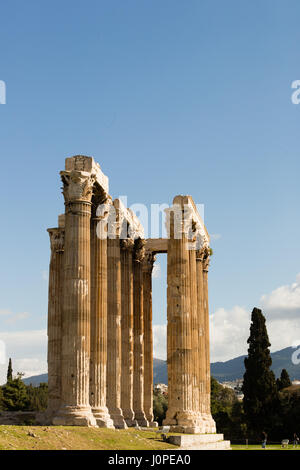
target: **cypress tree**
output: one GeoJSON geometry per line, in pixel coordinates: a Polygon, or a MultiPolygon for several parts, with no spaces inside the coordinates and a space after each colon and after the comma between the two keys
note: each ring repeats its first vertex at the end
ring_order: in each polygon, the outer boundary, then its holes
{"type": "Polygon", "coordinates": [[[13,380],[13,374],[12,376],[13,371],[12,366],[12,361],[10,357],[9,360],[9,361],[7,373],[7,382],[9,382],[13,380]]]}
{"type": "Polygon", "coordinates": [[[276,380],[277,387],[279,391],[292,385],[289,375],[286,369],[282,369],[280,378],[276,380]]]}
{"type": "Polygon", "coordinates": [[[250,331],[250,335],[247,342],[249,343],[248,354],[244,361],[245,365],[245,370],[243,386],[242,388],[244,395],[243,405],[249,434],[257,435],[265,431],[270,431],[274,425],[274,420],[278,406],[278,396],[275,376],[271,368],[272,361],[269,350],[270,344],[267,331],[265,318],[260,309],[254,308],[252,312],[250,331]]]}
{"type": "Polygon", "coordinates": [[[26,386],[22,380],[22,374],[18,373],[16,378],[9,380],[6,384],[2,386],[2,402],[3,410],[8,411],[22,411],[28,409],[28,399],[27,390],[26,386]]]}

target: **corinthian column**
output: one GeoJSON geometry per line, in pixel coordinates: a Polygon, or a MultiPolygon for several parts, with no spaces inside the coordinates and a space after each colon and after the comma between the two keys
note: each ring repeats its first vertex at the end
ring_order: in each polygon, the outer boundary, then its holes
{"type": "Polygon", "coordinates": [[[91,227],[91,349],[90,372],[90,403],[93,414],[99,427],[114,428],[112,419],[110,418],[106,402],[107,346],[107,237],[102,233],[101,224],[105,224],[105,219],[109,206],[108,201],[103,195],[94,195],[93,200],[91,227]],[[103,208],[107,207],[107,210],[103,210],[101,215],[98,215],[99,205],[103,208]]]}
{"type": "Polygon", "coordinates": [[[50,237],[51,255],[49,274],[49,287],[48,310],[48,402],[47,413],[48,418],[52,418],[54,413],[58,412],[61,402],[61,347],[62,313],[62,295],[63,273],[64,245],[64,227],[47,229],[50,237]]]}
{"type": "Polygon", "coordinates": [[[193,351],[190,294],[191,289],[190,284],[189,259],[188,241],[186,237],[184,225],[182,218],[182,196],[176,196],[174,200],[174,205],[169,212],[169,229],[167,279],[167,342],[168,382],[168,409],[164,424],[171,426],[171,432],[198,433],[198,429],[193,408],[193,351]],[[179,206],[179,210],[175,210],[174,206],[179,206]]]}
{"type": "Polygon", "coordinates": [[[193,353],[192,372],[193,392],[193,396],[192,405],[194,413],[195,419],[199,420],[200,416],[199,391],[199,375],[198,371],[199,367],[199,340],[198,336],[199,328],[198,322],[197,299],[197,284],[196,261],[196,252],[192,243],[190,241],[189,245],[191,249],[189,251],[189,264],[190,286],[190,303],[191,319],[192,339],[193,353]]]}
{"type": "Polygon", "coordinates": [[[121,272],[120,249],[120,240],[118,234],[115,238],[108,238],[108,327],[108,351],[107,374],[107,405],[115,427],[121,429],[127,428],[121,408],[121,272]]]}
{"type": "Polygon", "coordinates": [[[121,317],[122,345],[122,361],[121,384],[121,407],[127,426],[136,426],[136,421],[134,420],[133,403],[133,269],[132,262],[134,242],[133,239],[123,239],[121,243],[121,307],[122,313],[121,317]]]}
{"type": "Polygon", "coordinates": [[[143,263],[143,304],[144,326],[144,409],[146,417],[151,427],[156,427],[158,424],[154,422],[153,409],[153,345],[152,322],[152,273],[155,256],[151,251],[145,253],[145,257],[143,263]]]}
{"type": "Polygon", "coordinates": [[[204,322],[203,322],[205,342],[205,359],[204,390],[205,395],[204,404],[204,412],[206,424],[206,433],[216,433],[216,426],[211,414],[211,405],[210,398],[211,394],[210,371],[210,352],[209,329],[209,314],[208,291],[208,269],[210,258],[210,252],[209,248],[205,248],[204,252],[203,263],[203,306],[204,322]]]}
{"type": "Polygon", "coordinates": [[[62,394],[61,407],[52,424],[61,425],[97,425],[89,404],[89,376],[90,354],[90,229],[91,201],[94,178],[91,172],[73,169],[61,172],[66,211],[65,216],[65,230],[64,273],[63,306],[62,359],[62,394]]]}
{"type": "Polygon", "coordinates": [[[140,239],[135,240],[135,248],[133,265],[134,281],[134,374],[133,397],[133,407],[136,420],[140,426],[149,426],[144,410],[144,330],[143,307],[143,272],[142,263],[144,256],[144,247],[145,241],[139,238],[140,239]]]}

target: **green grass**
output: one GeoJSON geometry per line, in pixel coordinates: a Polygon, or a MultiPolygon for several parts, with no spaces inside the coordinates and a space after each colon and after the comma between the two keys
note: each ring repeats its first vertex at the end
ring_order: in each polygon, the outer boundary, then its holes
{"type": "Polygon", "coordinates": [[[176,449],[177,447],[162,440],[160,433],[157,433],[152,430],[146,431],[138,431],[134,429],[122,430],[116,430],[93,428],[65,426],[22,426],[0,425],[0,450],[106,450],[153,450],[176,449]]]}
{"type": "Polygon", "coordinates": [[[261,445],[248,445],[250,446],[242,445],[232,445],[232,450],[263,450],[261,451],[268,450],[280,450],[284,451],[291,450],[300,450],[300,446],[293,448],[293,445],[291,444],[284,448],[281,447],[281,445],[268,445],[267,444],[266,449],[263,449],[261,445]]]}

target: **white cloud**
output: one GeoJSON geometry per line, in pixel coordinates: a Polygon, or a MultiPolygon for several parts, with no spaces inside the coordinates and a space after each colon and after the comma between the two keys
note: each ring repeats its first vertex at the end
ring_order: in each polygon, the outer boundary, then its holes
{"type": "MultiPolygon", "coordinates": [[[[267,327],[271,344],[271,350],[275,351],[299,342],[300,338],[300,275],[299,273],[294,284],[279,287],[268,294],[263,295],[256,306],[261,307],[267,320],[267,327]]],[[[249,336],[251,310],[241,306],[235,306],[230,309],[218,308],[210,317],[210,332],[211,362],[224,361],[247,353],[247,340],[249,336]]],[[[0,341],[4,342],[6,351],[6,363],[0,366],[0,384],[4,382],[6,377],[8,357],[12,357],[14,373],[19,372],[24,372],[26,377],[47,372],[47,330],[31,330],[26,331],[0,332],[0,341]]],[[[166,359],[166,343],[167,329],[166,325],[153,325],[153,335],[154,357],[161,359],[166,359]]],[[[0,315],[8,320],[26,318],[27,313],[13,314],[10,310],[1,309],[0,315]]]]}
{"type": "MultiPolygon", "coordinates": [[[[300,340],[300,274],[298,274],[295,283],[278,287],[269,294],[261,296],[260,301],[256,306],[261,308],[266,318],[266,324],[271,345],[271,351],[276,351],[290,346],[300,340]]],[[[248,346],[246,342],[250,331],[250,326],[251,308],[248,312],[244,307],[237,306],[232,309],[226,310],[222,308],[217,310],[210,318],[211,328],[211,361],[223,361],[247,353],[248,346]]]]}
{"type": "Polygon", "coordinates": [[[223,235],[217,233],[215,234],[210,234],[210,238],[213,240],[217,240],[221,238],[222,236],[223,235]]]}
{"type": "Polygon", "coordinates": [[[165,325],[153,325],[153,353],[155,358],[159,359],[166,360],[166,353],[167,345],[166,341],[167,335],[167,326],[165,325]]]}
{"type": "Polygon", "coordinates": [[[247,339],[249,335],[250,317],[250,313],[243,307],[235,306],[231,309],[227,310],[223,308],[217,309],[210,317],[210,338],[211,362],[224,361],[247,353],[247,339]]]}
{"type": "Polygon", "coordinates": [[[14,374],[21,372],[25,373],[25,377],[36,375],[47,372],[47,330],[30,330],[27,331],[0,332],[0,341],[4,342],[6,351],[6,361],[4,365],[0,365],[0,384],[5,382],[7,369],[8,358],[12,357],[13,368],[14,374]]]}
{"type": "Polygon", "coordinates": [[[9,324],[11,325],[16,323],[20,320],[23,320],[29,317],[31,315],[27,312],[13,313],[13,312],[7,309],[0,309],[0,316],[3,316],[4,318],[4,322],[5,324],[9,324]]]}
{"type": "MultiPolygon", "coordinates": [[[[300,274],[298,274],[295,283],[278,287],[269,294],[262,295],[259,303],[252,305],[261,308],[266,318],[266,323],[271,346],[271,351],[276,351],[300,343],[300,274]]],[[[218,308],[210,317],[210,338],[211,360],[212,362],[228,360],[241,355],[247,354],[248,345],[247,341],[250,331],[251,314],[252,308],[246,309],[245,307],[236,305],[230,309],[218,308]]],[[[166,325],[156,325],[153,327],[154,339],[154,357],[166,359],[166,325]]]]}
{"type": "Polygon", "coordinates": [[[161,279],[161,267],[160,263],[155,262],[153,267],[152,276],[153,279],[161,279]]]}
{"type": "Polygon", "coordinates": [[[7,315],[11,315],[12,313],[10,310],[6,309],[0,309],[0,315],[7,316],[7,315]]]}
{"type": "Polygon", "coordinates": [[[272,319],[279,318],[299,318],[300,314],[300,273],[296,277],[296,282],[290,285],[284,285],[274,290],[269,294],[263,295],[260,300],[264,310],[265,310],[272,319]]]}

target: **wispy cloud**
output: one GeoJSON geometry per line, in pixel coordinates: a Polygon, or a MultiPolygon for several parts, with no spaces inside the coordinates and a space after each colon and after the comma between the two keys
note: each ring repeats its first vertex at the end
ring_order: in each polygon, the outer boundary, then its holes
{"type": "Polygon", "coordinates": [[[4,382],[6,377],[8,357],[12,358],[14,373],[21,372],[25,373],[25,377],[36,375],[47,372],[47,330],[29,330],[27,331],[0,332],[0,340],[5,344],[6,354],[6,359],[5,364],[0,365],[0,384],[4,382]]]}
{"type": "Polygon", "coordinates": [[[152,274],[152,278],[156,279],[160,279],[161,277],[161,267],[160,263],[155,262],[153,268],[152,274]]]}
{"type": "Polygon", "coordinates": [[[210,238],[213,240],[217,240],[221,238],[222,236],[223,235],[217,233],[215,234],[210,234],[210,238]]]}
{"type": "Polygon", "coordinates": [[[0,318],[2,317],[4,324],[11,325],[13,325],[17,323],[17,322],[28,318],[31,315],[27,312],[23,312],[15,313],[7,309],[0,309],[0,318]]]}

